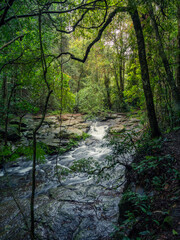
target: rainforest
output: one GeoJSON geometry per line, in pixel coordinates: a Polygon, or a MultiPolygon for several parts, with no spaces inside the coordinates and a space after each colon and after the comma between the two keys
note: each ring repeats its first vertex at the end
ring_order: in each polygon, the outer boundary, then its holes
{"type": "Polygon", "coordinates": [[[156,240],[178,240],[180,236],[180,64],[180,2],[175,0],[14,0],[1,0],[0,5],[0,193],[0,240],[156,240]]]}

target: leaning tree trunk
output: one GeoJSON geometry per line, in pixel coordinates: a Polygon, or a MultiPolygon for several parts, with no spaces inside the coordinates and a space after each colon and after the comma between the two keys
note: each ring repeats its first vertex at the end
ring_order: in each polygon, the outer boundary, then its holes
{"type": "Polygon", "coordinates": [[[177,87],[175,81],[173,74],[173,72],[171,68],[166,54],[164,48],[162,40],[160,35],[159,30],[154,14],[152,5],[149,1],[148,3],[149,9],[149,13],[152,20],[153,26],[156,34],[157,44],[158,42],[159,53],[161,58],[166,72],[168,83],[171,89],[173,98],[175,103],[176,109],[178,109],[180,112],[180,92],[177,87]]]}
{"type": "Polygon", "coordinates": [[[146,101],[147,112],[151,130],[152,136],[153,137],[157,137],[161,135],[158,125],[154,105],[152,92],[150,84],[149,73],[146,56],[145,43],[139,16],[137,9],[137,8],[132,0],[129,0],[129,4],[130,8],[129,12],[131,16],[133,23],[136,35],[138,47],[139,60],[141,68],[141,72],[143,87],[144,92],[146,101]]]}

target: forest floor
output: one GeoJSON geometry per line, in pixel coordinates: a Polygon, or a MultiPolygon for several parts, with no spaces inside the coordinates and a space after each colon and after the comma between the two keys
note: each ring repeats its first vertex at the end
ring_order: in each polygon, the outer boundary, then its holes
{"type": "MultiPolygon", "coordinates": [[[[173,225],[175,229],[176,228],[178,235],[178,236],[174,233],[173,235],[174,239],[180,239],[180,177],[178,174],[178,179],[175,180],[173,177],[169,185],[165,185],[165,195],[167,200],[168,198],[168,204],[173,206],[172,207],[171,211],[172,221],[174,223],[170,224],[173,225]]],[[[170,155],[174,157],[175,160],[176,158],[176,163],[173,170],[177,170],[177,172],[175,172],[180,174],[180,130],[169,133],[169,134],[166,135],[167,139],[162,147],[162,152],[164,156],[166,155],[170,155]]],[[[164,239],[168,239],[167,237],[171,237],[169,239],[171,239],[173,231],[169,231],[164,239]]]]}
{"type": "Polygon", "coordinates": [[[165,135],[161,139],[143,143],[132,164],[132,169],[126,173],[127,183],[119,206],[120,214],[119,220],[120,230],[118,237],[127,236],[127,239],[156,240],[180,240],[180,161],[180,130],[177,130],[165,135]]]}

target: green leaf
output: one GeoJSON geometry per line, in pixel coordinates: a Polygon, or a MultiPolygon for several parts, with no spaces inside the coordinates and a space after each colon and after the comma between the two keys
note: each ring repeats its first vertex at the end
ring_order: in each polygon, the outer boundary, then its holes
{"type": "Polygon", "coordinates": [[[147,213],[147,210],[141,206],[140,205],[141,210],[145,213],[147,213]]]}
{"type": "Polygon", "coordinates": [[[125,236],[125,238],[124,236],[122,240],[130,240],[130,238],[129,238],[125,236]]]}
{"type": "Polygon", "coordinates": [[[145,235],[149,235],[150,233],[150,231],[142,231],[144,232],[140,232],[140,235],[144,236],[145,235]]]}
{"type": "Polygon", "coordinates": [[[171,227],[172,225],[172,217],[171,216],[167,216],[167,218],[166,216],[163,222],[169,224],[171,227]]]}
{"type": "Polygon", "coordinates": [[[153,220],[159,227],[160,223],[156,220],[153,220]]]}
{"type": "Polygon", "coordinates": [[[173,235],[178,235],[178,233],[173,229],[172,231],[173,235]]]}

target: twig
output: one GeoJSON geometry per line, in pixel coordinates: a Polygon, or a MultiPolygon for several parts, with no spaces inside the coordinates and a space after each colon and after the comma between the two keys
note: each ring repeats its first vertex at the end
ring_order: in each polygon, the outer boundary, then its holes
{"type": "Polygon", "coordinates": [[[22,35],[18,36],[7,43],[3,45],[0,49],[0,51],[6,47],[14,42],[19,39],[22,40],[22,38],[23,38],[25,34],[20,34],[22,35]]]}

